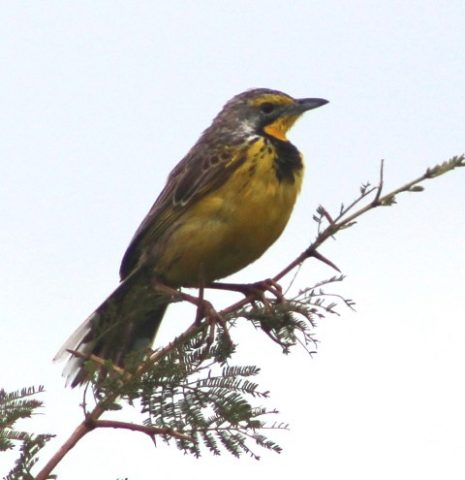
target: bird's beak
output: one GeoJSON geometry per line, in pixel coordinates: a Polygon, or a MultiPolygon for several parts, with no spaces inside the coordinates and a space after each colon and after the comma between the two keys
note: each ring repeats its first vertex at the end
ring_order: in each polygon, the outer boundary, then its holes
{"type": "Polygon", "coordinates": [[[328,103],[329,103],[329,101],[325,99],[317,98],[306,98],[302,99],[298,99],[296,105],[294,106],[295,110],[295,113],[300,114],[306,111],[320,107],[328,103]]]}
{"type": "Polygon", "coordinates": [[[264,131],[270,135],[282,141],[287,141],[286,134],[299,117],[305,112],[309,110],[314,109],[329,103],[328,100],[316,98],[306,98],[304,99],[298,99],[293,103],[287,105],[277,112],[276,118],[264,127],[264,131]]]}

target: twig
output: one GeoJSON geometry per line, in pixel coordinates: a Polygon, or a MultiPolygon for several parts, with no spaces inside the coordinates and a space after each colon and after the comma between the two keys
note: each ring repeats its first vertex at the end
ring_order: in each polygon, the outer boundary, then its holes
{"type": "MultiPolygon", "coordinates": [[[[77,350],[67,349],[66,351],[68,352],[72,355],[81,358],[85,360],[90,360],[105,368],[108,368],[107,362],[102,358],[98,356],[93,354],[89,355],[84,354],[81,352],[77,350]]],[[[123,375],[126,373],[124,369],[118,366],[113,364],[112,369],[117,373],[121,375],[123,375]]]]}
{"type": "Polygon", "coordinates": [[[146,434],[153,440],[156,435],[170,436],[182,440],[186,440],[191,442],[195,441],[191,437],[187,435],[166,427],[162,428],[152,426],[148,426],[127,422],[118,421],[112,420],[97,420],[92,423],[91,428],[108,428],[123,429],[140,432],[146,434]]]}

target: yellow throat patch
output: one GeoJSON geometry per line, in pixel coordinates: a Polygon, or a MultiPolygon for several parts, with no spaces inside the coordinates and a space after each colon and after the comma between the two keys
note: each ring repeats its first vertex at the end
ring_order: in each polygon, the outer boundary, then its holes
{"type": "Polygon", "coordinates": [[[293,115],[291,116],[286,116],[280,117],[270,124],[266,125],[263,130],[269,135],[283,141],[288,141],[286,135],[288,131],[296,121],[299,115],[293,115]]]}

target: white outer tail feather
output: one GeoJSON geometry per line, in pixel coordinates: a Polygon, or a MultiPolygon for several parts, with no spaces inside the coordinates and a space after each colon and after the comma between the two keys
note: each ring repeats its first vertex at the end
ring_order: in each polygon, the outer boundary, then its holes
{"type": "Polygon", "coordinates": [[[71,354],[68,350],[75,350],[87,356],[92,351],[94,342],[83,343],[83,341],[90,331],[98,313],[94,312],[75,330],[65,342],[53,359],[54,362],[60,362],[66,359],[69,359],[62,374],[66,379],[66,385],[70,384],[73,380],[83,362],[83,359],[71,354]]]}

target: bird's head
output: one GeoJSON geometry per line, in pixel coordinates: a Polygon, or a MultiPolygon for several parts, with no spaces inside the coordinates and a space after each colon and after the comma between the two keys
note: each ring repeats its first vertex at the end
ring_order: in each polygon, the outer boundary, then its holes
{"type": "Polygon", "coordinates": [[[329,101],[319,98],[310,98],[296,99],[282,92],[275,90],[260,88],[246,91],[232,98],[223,108],[213,122],[212,127],[234,131],[242,136],[257,135],[268,135],[283,141],[287,141],[286,134],[299,117],[306,111],[325,105],[329,101]]]}

